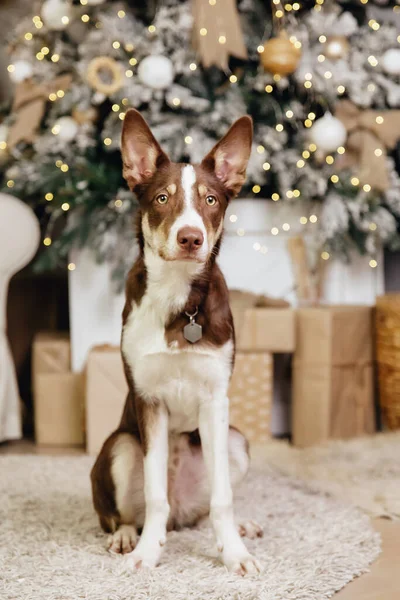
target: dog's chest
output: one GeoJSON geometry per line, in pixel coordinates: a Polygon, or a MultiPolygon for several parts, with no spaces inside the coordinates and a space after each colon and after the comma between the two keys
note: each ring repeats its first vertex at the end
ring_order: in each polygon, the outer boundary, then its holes
{"type": "Polygon", "coordinates": [[[167,306],[154,302],[151,297],[145,295],[139,306],[134,306],[124,326],[122,340],[122,351],[133,377],[135,388],[145,401],[156,399],[165,403],[170,415],[169,424],[172,431],[189,431],[198,427],[198,414],[200,403],[209,401],[222,389],[225,394],[230,375],[232,352],[232,341],[220,347],[214,347],[198,342],[184,349],[179,349],[174,342],[167,344],[165,333],[165,325],[168,314],[167,306]]]}

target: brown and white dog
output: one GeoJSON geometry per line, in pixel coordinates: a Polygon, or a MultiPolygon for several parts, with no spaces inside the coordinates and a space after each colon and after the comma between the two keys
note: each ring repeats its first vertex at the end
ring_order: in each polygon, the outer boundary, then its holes
{"type": "Polygon", "coordinates": [[[129,391],[119,428],[106,441],[91,472],[94,505],[104,530],[110,533],[110,551],[129,553],[134,567],[154,567],[159,562],[167,530],[194,525],[202,516],[210,515],[222,561],[227,568],[242,575],[260,572],[260,565],[249,553],[242,540],[243,534],[252,537],[262,535],[262,531],[253,521],[236,528],[233,515],[231,486],[242,480],[249,466],[248,445],[241,433],[229,426],[229,405],[227,391],[234,360],[234,330],[225,280],[216,262],[221,240],[224,216],[229,200],[239,192],[243,184],[252,141],[252,121],[247,115],[239,119],[199,165],[172,163],[157,143],[145,121],[136,110],[126,112],[122,135],[123,174],[139,201],[138,237],[140,254],[127,279],[121,348],[129,391]],[[142,528],[142,534],[137,544],[137,530],[142,528]]]}

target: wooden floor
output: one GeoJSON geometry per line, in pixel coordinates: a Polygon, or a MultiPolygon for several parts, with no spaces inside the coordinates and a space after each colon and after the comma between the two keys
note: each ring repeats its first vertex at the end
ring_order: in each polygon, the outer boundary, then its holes
{"type": "MultiPolygon", "coordinates": [[[[372,524],[382,537],[383,552],[371,567],[370,572],[358,578],[349,584],[336,595],[337,600],[400,600],[400,521],[392,521],[384,519],[373,519],[372,524]]],[[[39,447],[28,441],[23,441],[0,445],[0,454],[41,454],[54,455],[79,454],[83,452],[82,448],[61,448],[39,447]]]]}

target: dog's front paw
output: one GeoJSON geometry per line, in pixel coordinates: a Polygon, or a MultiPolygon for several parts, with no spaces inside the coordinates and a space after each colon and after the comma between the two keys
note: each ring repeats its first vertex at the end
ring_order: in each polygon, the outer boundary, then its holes
{"type": "Polygon", "coordinates": [[[226,567],[230,571],[242,576],[248,575],[255,575],[261,572],[261,565],[247,550],[244,545],[241,547],[230,549],[228,548],[223,550],[222,557],[223,562],[226,567]]]}
{"type": "Polygon", "coordinates": [[[242,523],[238,525],[239,534],[243,537],[247,537],[250,539],[255,539],[258,537],[263,537],[263,530],[261,526],[253,520],[249,520],[242,523]]]}
{"type": "Polygon", "coordinates": [[[137,540],[137,533],[136,528],[132,525],[121,525],[117,531],[113,534],[109,536],[108,541],[108,551],[114,554],[119,553],[125,554],[130,553],[134,550],[137,540]]]}
{"type": "Polygon", "coordinates": [[[160,560],[162,552],[162,547],[159,543],[143,544],[140,541],[135,550],[128,557],[131,565],[134,570],[136,569],[149,568],[151,569],[156,567],[160,560]]]}

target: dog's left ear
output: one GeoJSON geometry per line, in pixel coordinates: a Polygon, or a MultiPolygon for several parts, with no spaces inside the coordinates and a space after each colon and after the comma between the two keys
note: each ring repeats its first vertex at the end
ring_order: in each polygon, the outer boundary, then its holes
{"type": "Polygon", "coordinates": [[[236,121],[230,128],[223,138],[218,142],[202,161],[202,166],[207,169],[214,171],[215,175],[221,182],[227,191],[229,196],[236,196],[245,182],[246,168],[250,156],[252,143],[253,131],[252,119],[248,116],[243,116],[236,121]]]}

